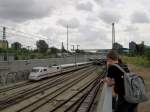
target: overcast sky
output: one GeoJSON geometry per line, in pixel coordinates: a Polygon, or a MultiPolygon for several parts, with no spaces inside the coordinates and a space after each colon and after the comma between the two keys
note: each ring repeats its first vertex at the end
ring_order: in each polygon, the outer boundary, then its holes
{"type": "MultiPolygon", "coordinates": [[[[150,1],[148,0],[87,0],[0,0],[0,26],[6,26],[11,28],[7,30],[7,38],[9,42],[13,42],[17,41],[22,42],[23,45],[28,46],[35,46],[36,41],[39,39],[45,39],[49,46],[55,46],[60,48],[62,40],[63,41],[66,49],[66,29],[67,23],[69,26],[69,49],[74,44],[79,44],[81,49],[107,48],[111,48],[111,23],[115,22],[116,37],[116,41],[120,43],[125,47],[128,47],[128,43],[131,41],[135,41],[135,42],[139,43],[144,40],[146,45],[150,45],[150,30],[149,32],[150,26],[150,1]]],[[[0,27],[0,32],[3,29],[0,27]]]]}

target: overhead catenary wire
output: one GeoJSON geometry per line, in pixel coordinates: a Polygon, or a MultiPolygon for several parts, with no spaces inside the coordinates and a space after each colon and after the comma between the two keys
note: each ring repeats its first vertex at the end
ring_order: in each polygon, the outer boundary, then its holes
{"type": "Polygon", "coordinates": [[[14,31],[17,33],[23,34],[27,36],[30,36],[34,37],[32,36],[42,38],[44,39],[47,39],[47,37],[43,35],[35,34],[28,33],[18,30],[14,28],[7,27],[3,26],[0,26],[1,28],[5,27],[7,30],[14,31]]]}
{"type": "MultiPolygon", "coordinates": [[[[32,47],[33,43],[36,44],[36,41],[40,40],[44,40],[48,41],[48,37],[47,39],[46,36],[38,36],[40,35],[26,33],[22,31],[17,30],[13,28],[5,27],[7,30],[6,31],[6,35],[5,33],[6,37],[6,41],[7,39],[11,44],[13,41],[17,41],[20,42],[24,44],[26,44],[26,46],[27,46],[31,45],[32,47]]],[[[4,26],[0,26],[0,36],[1,40],[3,36],[3,30],[4,26]]]]}

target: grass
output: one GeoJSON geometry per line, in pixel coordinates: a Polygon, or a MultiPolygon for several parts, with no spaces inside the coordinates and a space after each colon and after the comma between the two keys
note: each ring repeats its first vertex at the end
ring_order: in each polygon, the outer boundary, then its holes
{"type": "Polygon", "coordinates": [[[149,67],[150,67],[150,63],[145,57],[137,56],[139,57],[134,57],[122,56],[123,59],[126,63],[140,66],[149,67]]]}
{"type": "MultiPolygon", "coordinates": [[[[124,63],[125,61],[128,65],[130,70],[140,75],[144,78],[146,86],[148,91],[149,97],[150,98],[150,66],[148,62],[147,63],[146,59],[139,57],[131,57],[123,56],[124,63]]],[[[150,100],[149,101],[139,104],[138,111],[139,112],[150,112],[150,100]]]]}

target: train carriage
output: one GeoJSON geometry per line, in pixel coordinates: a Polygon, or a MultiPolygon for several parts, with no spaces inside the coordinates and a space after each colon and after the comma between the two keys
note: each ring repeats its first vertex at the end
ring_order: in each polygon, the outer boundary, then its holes
{"type": "Polygon", "coordinates": [[[74,69],[80,66],[82,66],[90,63],[88,62],[81,62],[83,63],[69,64],[57,65],[49,67],[33,67],[33,68],[29,75],[29,80],[36,80],[36,81],[50,76],[56,73],[63,72],[64,70],[71,69],[71,68],[74,69]]]}

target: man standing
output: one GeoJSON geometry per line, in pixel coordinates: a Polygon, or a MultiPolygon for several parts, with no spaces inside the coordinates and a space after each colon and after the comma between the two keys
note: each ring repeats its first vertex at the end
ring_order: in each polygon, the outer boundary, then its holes
{"type": "Polygon", "coordinates": [[[106,79],[104,80],[107,84],[109,86],[114,86],[114,91],[117,95],[117,102],[116,102],[117,104],[116,105],[115,112],[138,112],[136,111],[137,105],[137,104],[127,102],[124,98],[125,93],[124,82],[124,73],[119,69],[115,66],[114,65],[114,64],[118,64],[121,67],[127,72],[129,72],[128,68],[123,65],[125,64],[121,63],[120,63],[117,52],[115,50],[111,50],[107,55],[107,59],[108,73],[106,79]]]}

